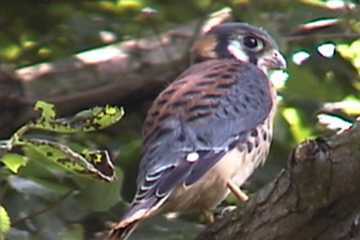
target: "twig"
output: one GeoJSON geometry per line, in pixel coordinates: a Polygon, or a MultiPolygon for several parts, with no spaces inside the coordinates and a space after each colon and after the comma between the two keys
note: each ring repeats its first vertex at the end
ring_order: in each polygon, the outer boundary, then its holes
{"type": "Polygon", "coordinates": [[[310,39],[321,40],[326,39],[330,40],[335,39],[353,39],[360,38],[360,34],[356,33],[328,33],[324,34],[307,34],[301,35],[287,36],[283,37],[289,42],[297,42],[302,41],[305,39],[310,39]]]}
{"type": "Polygon", "coordinates": [[[57,201],[50,204],[45,208],[35,211],[26,216],[22,218],[17,219],[12,222],[12,226],[15,226],[25,221],[40,215],[45,213],[56,207],[70,196],[74,191],[75,190],[70,190],[59,199],[57,201]]]}

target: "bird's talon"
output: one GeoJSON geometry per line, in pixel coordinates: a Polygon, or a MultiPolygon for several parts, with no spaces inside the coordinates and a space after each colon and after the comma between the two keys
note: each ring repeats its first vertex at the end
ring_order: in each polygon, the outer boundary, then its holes
{"type": "Polygon", "coordinates": [[[220,219],[224,217],[224,216],[237,209],[237,206],[233,205],[229,205],[229,206],[220,207],[217,209],[216,210],[215,215],[215,219],[220,219]]]}
{"type": "Polygon", "coordinates": [[[204,222],[208,224],[210,224],[214,222],[215,220],[215,215],[212,211],[208,210],[202,212],[204,213],[202,214],[204,219],[204,222]]]}

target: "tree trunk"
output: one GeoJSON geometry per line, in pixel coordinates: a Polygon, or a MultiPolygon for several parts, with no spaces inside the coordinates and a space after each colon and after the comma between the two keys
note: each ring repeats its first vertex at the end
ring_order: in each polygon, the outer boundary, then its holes
{"type": "Polygon", "coordinates": [[[255,194],[246,205],[230,213],[223,218],[211,225],[199,235],[198,240],[213,240],[217,239],[226,240],[306,240],[310,239],[325,240],[343,240],[360,239],[360,121],[351,128],[330,138],[310,140],[306,141],[295,148],[289,158],[288,169],[281,172],[278,177],[255,194]]]}

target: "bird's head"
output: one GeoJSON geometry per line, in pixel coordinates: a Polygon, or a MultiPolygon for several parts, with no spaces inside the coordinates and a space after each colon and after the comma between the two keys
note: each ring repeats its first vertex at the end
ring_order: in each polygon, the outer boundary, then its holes
{"type": "Polygon", "coordinates": [[[270,35],[265,31],[261,29],[245,23],[224,23],[213,28],[198,39],[195,43],[192,50],[193,58],[197,62],[210,59],[233,58],[241,61],[255,64],[266,73],[272,69],[282,69],[286,68],[286,61],[279,51],[276,43],[270,35]]]}

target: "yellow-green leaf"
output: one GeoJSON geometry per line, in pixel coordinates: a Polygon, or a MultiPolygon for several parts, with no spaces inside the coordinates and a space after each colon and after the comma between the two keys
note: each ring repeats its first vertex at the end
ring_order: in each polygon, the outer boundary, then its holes
{"type": "Polygon", "coordinates": [[[0,206],[0,240],[1,240],[5,239],[5,235],[9,232],[11,225],[10,217],[9,216],[7,212],[4,207],[0,206]]]}
{"type": "Polygon", "coordinates": [[[56,113],[54,109],[54,105],[42,101],[38,101],[35,108],[42,111],[41,118],[36,121],[31,128],[39,129],[49,131],[60,133],[64,133],[87,132],[99,130],[107,127],[114,124],[119,121],[124,114],[123,108],[113,107],[114,106],[97,107],[79,112],[75,116],[67,118],[63,118],[55,119],[56,113]]]}
{"type": "Polygon", "coordinates": [[[46,102],[44,101],[37,101],[34,108],[36,111],[40,111],[41,113],[41,119],[48,121],[51,120],[55,119],[56,116],[55,109],[54,105],[46,102]]]}
{"type": "Polygon", "coordinates": [[[25,166],[27,162],[27,158],[24,156],[17,154],[11,153],[7,153],[9,154],[5,154],[0,160],[1,161],[5,164],[5,166],[13,172],[17,174],[20,168],[20,167],[25,166]]]}
{"type": "Polygon", "coordinates": [[[98,150],[92,151],[87,150],[82,153],[76,152],[69,147],[59,143],[47,140],[41,139],[37,139],[34,138],[30,139],[23,140],[24,144],[28,147],[43,155],[47,159],[65,168],[66,169],[76,173],[88,175],[94,175],[106,181],[113,181],[115,177],[114,167],[107,152],[98,150]]]}
{"type": "Polygon", "coordinates": [[[297,110],[289,107],[290,108],[285,108],[282,112],[283,117],[285,118],[289,125],[292,133],[294,137],[297,142],[300,142],[307,138],[311,136],[311,131],[310,129],[305,127],[297,110]]]}

